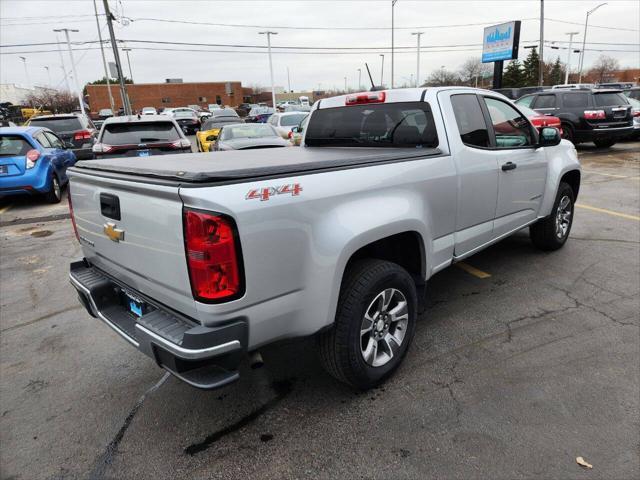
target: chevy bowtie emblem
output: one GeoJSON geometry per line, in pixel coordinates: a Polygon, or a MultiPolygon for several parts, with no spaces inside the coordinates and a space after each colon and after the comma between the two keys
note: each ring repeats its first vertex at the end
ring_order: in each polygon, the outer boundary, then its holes
{"type": "Polygon", "coordinates": [[[124,230],[116,228],[116,225],[113,223],[108,223],[103,226],[103,231],[109,239],[115,242],[124,241],[124,230]]]}

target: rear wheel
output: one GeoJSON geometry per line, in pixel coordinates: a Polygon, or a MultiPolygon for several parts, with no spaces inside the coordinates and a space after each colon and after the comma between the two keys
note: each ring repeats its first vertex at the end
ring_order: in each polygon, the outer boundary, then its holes
{"type": "Polygon", "coordinates": [[[573,128],[570,124],[564,123],[561,124],[562,128],[562,133],[561,137],[575,144],[575,136],[573,128]]]}
{"type": "Polygon", "coordinates": [[[567,183],[561,182],[559,186],[557,195],[551,215],[541,220],[530,226],[530,237],[534,245],[540,249],[549,251],[558,249],[562,247],[568,238],[571,228],[573,219],[575,196],[573,190],[567,183]]]}
{"type": "Polygon", "coordinates": [[[393,373],[403,360],[414,335],[417,312],[417,298],[415,284],[408,272],[398,265],[390,262],[373,259],[356,261],[345,273],[334,325],[330,330],[321,334],[318,340],[321,360],[326,370],[333,376],[339,380],[361,389],[368,389],[377,385],[393,373]]]}
{"type": "Polygon", "coordinates": [[[597,140],[594,140],[594,144],[595,144],[597,148],[608,148],[612,146],[616,143],[616,141],[612,139],[601,139],[597,140]]]}
{"type": "Polygon", "coordinates": [[[60,183],[55,173],[53,173],[49,185],[49,191],[45,194],[45,198],[48,203],[60,203],[62,196],[62,191],[60,183]]]}

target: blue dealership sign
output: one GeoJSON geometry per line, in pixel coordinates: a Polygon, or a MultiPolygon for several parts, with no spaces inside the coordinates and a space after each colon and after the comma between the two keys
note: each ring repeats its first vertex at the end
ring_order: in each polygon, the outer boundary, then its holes
{"type": "Polygon", "coordinates": [[[513,21],[502,24],[491,26],[484,29],[482,62],[485,63],[515,59],[518,55],[520,28],[521,21],[513,21]]]}

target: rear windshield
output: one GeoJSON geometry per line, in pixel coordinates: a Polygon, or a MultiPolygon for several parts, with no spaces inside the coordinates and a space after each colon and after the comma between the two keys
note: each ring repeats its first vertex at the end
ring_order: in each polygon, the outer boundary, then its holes
{"type": "Polygon", "coordinates": [[[2,135],[0,138],[0,157],[13,156],[24,156],[27,152],[33,148],[24,138],[20,136],[8,135],[2,135]]]}
{"type": "Polygon", "coordinates": [[[438,145],[437,133],[429,104],[422,102],[359,105],[316,110],[312,115],[306,132],[305,143],[310,146],[382,147],[434,147],[438,145]]]}
{"type": "Polygon", "coordinates": [[[594,100],[596,105],[601,107],[608,106],[627,105],[628,103],[625,97],[622,93],[594,93],[594,100]]]}
{"type": "Polygon", "coordinates": [[[40,127],[46,127],[55,132],[69,132],[83,129],[80,120],[76,117],[61,117],[59,118],[53,118],[33,119],[28,123],[31,125],[36,125],[40,127]]]}
{"type": "Polygon", "coordinates": [[[225,126],[222,132],[222,140],[227,140],[245,138],[254,138],[279,137],[271,125],[255,123],[257,124],[248,124],[225,126]]]}
{"type": "Polygon", "coordinates": [[[238,114],[234,111],[230,109],[216,109],[214,110],[216,111],[212,112],[214,117],[238,117],[238,114]]]}
{"type": "Polygon", "coordinates": [[[111,124],[105,125],[101,142],[112,145],[122,145],[146,143],[157,142],[173,142],[181,138],[173,123],[169,122],[155,122],[151,123],[119,124],[111,124]]]}
{"type": "Polygon", "coordinates": [[[238,123],[239,119],[236,117],[230,117],[226,118],[217,118],[210,121],[205,122],[202,128],[203,131],[206,130],[216,129],[221,127],[226,124],[234,123],[238,123]]]}
{"type": "Polygon", "coordinates": [[[197,118],[197,114],[195,112],[191,111],[186,111],[182,110],[184,111],[174,111],[174,117],[177,118],[197,118]]]}
{"type": "Polygon", "coordinates": [[[309,114],[305,113],[300,113],[302,114],[292,115],[285,115],[281,117],[280,125],[283,126],[295,126],[299,125],[302,120],[309,114]]]}

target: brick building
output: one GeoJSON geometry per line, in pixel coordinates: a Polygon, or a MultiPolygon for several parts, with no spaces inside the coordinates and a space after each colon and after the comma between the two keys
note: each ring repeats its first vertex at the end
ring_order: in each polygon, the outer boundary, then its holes
{"type": "MultiPolygon", "coordinates": [[[[212,82],[127,84],[127,90],[132,107],[136,110],[146,107],[154,107],[158,109],[168,107],[183,107],[189,105],[198,105],[202,107],[215,103],[232,106],[236,106],[243,103],[245,91],[239,81],[231,82],[212,82]]],[[[92,113],[101,109],[110,108],[110,104],[106,85],[87,85],[86,89],[92,113]]],[[[116,109],[122,107],[119,84],[112,84],[111,87],[116,109]]]]}

